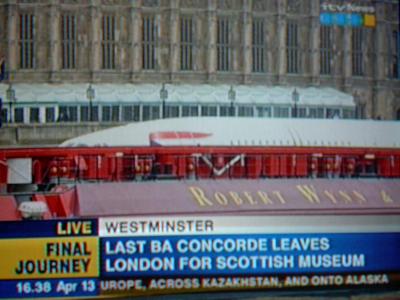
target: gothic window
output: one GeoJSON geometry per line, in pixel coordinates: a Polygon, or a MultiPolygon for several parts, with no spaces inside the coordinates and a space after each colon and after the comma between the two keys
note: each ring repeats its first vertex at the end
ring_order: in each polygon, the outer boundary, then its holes
{"type": "Polygon", "coordinates": [[[333,55],[332,50],[333,47],[332,42],[332,27],[325,26],[321,26],[320,31],[320,73],[324,75],[328,75],[332,73],[331,63],[333,55]]]}
{"type": "Polygon", "coordinates": [[[20,69],[33,69],[35,66],[35,15],[27,13],[20,15],[19,24],[19,31],[20,29],[19,35],[20,57],[20,69]]]}
{"type": "Polygon", "coordinates": [[[102,19],[102,69],[115,69],[115,50],[116,46],[115,44],[116,40],[115,35],[115,16],[109,15],[105,15],[102,19]]]}
{"type": "Polygon", "coordinates": [[[230,57],[231,53],[230,34],[230,22],[228,18],[223,17],[219,17],[217,24],[217,71],[230,71],[231,65],[230,57]]]}
{"type": "Polygon", "coordinates": [[[300,72],[300,57],[298,25],[296,22],[292,21],[288,21],[287,26],[287,37],[286,41],[287,53],[287,72],[290,73],[295,74],[300,72]]]}
{"type": "Polygon", "coordinates": [[[155,49],[156,37],[155,20],[154,16],[143,16],[142,39],[142,51],[143,69],[147,70],[151,70],[155,69],[155,49]]]}
{"type": "Polygon", "coordinates": [[[193,70],[193,18],[189,17],[183,17],[180,21],[180,43],[181,41],[180,50],[180,64],[181,70],[193,70]]]}
{"type": "Polygon", "coordinates": [[[363,52],[362,43],[364,34],[363,33],[363,29],[361,28],[353,28],[352,31],[352,74],[355,76],[360,76],[364,75],[363,60],[363,52]]]}
{"type": "Polygon", "coordinates": [[[264,20],[262,19],[253,19],[252,30],[252,72],[265,72],[265,41],[264,20]]]}
{"type": "Polygon", "coordinates": [[[76,16],[72,15],[63,15],[61,18],[61,27],[62,49],[62,69],[74,69],[76,66],[77,39],[76,20],[76,16]]]}

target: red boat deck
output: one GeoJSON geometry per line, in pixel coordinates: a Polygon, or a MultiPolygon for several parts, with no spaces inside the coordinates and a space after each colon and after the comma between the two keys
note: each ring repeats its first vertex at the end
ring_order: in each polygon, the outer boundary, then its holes
{"type": "MultiPolygon", "coordinates": [[[[271,180],[216,180],[170,181],[83,183],[78,184],[72,188],[60,187],[50,193],[38,193],[32,195],[32,200],[46,202],[49,212],[43,218],[93,217],[131,215],[163,215],[186,214],[265,214],[394,214],[400,213],[400,186],[396,180],[374,179],[275,179],[271,180]]],[[[17,203],[12,195],[0,196],[3,208],[0,214],[0,220],[16,220],[21,218],[17,208],[17,203]]]]}

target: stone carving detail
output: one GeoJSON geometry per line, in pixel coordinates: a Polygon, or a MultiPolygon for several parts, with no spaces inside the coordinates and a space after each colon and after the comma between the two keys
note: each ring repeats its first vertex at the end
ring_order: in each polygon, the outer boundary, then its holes
{"type": "Polygon", "coordinates": [[[159,5],[159,0],[143,0],[143,4],[141,4],[145,7],[158,7],[159,5]]]}
{"type": "Polygon", "coordinates": [[[180,6],[183,8],[198,8],[205,7],[207,5],[207,1],[191,0],[181,0],[180,2],[180,6]]]}
{"type": "Polygon", "coordinates": [[[60,4],[82,4],[82,1],[76,0],[60,0],[60,4]]]}
{"type": "Polygon", "coordinates": [[[287,3],[287,12],[292,13],[298,13],[302,12],[302,5],[301,0],[288,0],[287,3]]]}
{"type": "Polygon", "coordinates": [[[122,1],[118,0],[101,0],[101,4],[103,5],[110,6],[116,6],[121,5],[122,1]]]}
{"type": "MultiPolygon", "coordinates": [[[[394,4],[393,4],[391,8],[390,9],[389,4],[386,8],[386,14],[388,17],[388,19],[394,21],[394,22],[399,19],[400,16],[399,15],[400,11],[398,10],[394,4]]],[[[399,3],[398,5],[400,5],[399,3]]]]}
{"type": "Polygon", "coordinates": [[[264,11],[266,10],[266,2],[268,1],[262,0],[253,0],[253,11],[259,11],[257,12],[264,11]]]}
{"type": "Polygon", "coordinates": [[[220,9],[225,10],[229,10],[233,9],[237,7],[237,1],[235,0],[218,0],[217,4],[217,8],[220,9]]]}

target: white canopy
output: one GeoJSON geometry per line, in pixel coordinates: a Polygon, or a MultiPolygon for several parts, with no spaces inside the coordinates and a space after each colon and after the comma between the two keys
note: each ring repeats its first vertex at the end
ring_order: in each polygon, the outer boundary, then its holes
{"type": "MultiPolygon", "coordinates": [[[[15,92],[17,104],[54,103],[87,103],[86,91],[90,84],[21,84],[12,84],[12,86],[15,92]]],[[[130,103],[134,102],[145,103],[155,103],[160,102],[160,94],[161,84],[92,84],[95,94],[94,103],[130,103]]],[[[212,85],[166,84],[165,87],[168,92],[168,97],[165,103],[213,103],[217,104],[230,103],[228,96],[230,85],[212,85]]],[[[236,94],[235,100],[235,104],[292,104],[292,94],[295,88],[278,86],[273,87],[263,86],[236,85],[232,86],[236,94]]],[[[298,105],[319,106],[354,107],[353,97],[350,95],[332,88],[317,88],[313,87],[303,88],[296,88],[299,94],[299,100],[298,105]]],[[[0,96],[3,97],[3,101],[7,101],[6,95],[6,91],[9,86],[5,84],[0,84],[0,96]]]]}
{"type": "Polygon", "coordinates": [[[190,145],[229,146],[233,145],[262,146],[309,146],[332,147],[395,148],[400,148],[400,122],[362,120],[322,119],[289,119],[210,117],[199,117],[197,118],[187,118],[165,119],[135,123],[103,130],[78,137],[66,141],[60,146],[149,146],[151,134],[157,143],[164,145],[190,145]],[[156,136],[162,132],[178,136],[182,133],[206,134],[206,136],[197,138],[185,135],[183,138],[163,139],[156,136]]]}

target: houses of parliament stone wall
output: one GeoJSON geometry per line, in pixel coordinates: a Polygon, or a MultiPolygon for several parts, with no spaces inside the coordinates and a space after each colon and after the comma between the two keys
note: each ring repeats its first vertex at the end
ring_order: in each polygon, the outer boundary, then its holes
{"type": "Polygon", "coordinates": [[[332,87],[353,95],[361,115],[366,118],[400,119],[399,43],[399,1],[280,0],[0,0],[0,55],[3,59],[7,75],[4,83],[104,83],[153,83],[230,84],[332,87]],[[350,10],[349,6],[341,6],[345,2],[357,7],[373,7],[372,14],[376,20],[372,26],[322,26],[320,21],[321,7],[325,5],[336,5],[350,10]]]}

